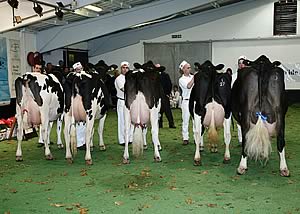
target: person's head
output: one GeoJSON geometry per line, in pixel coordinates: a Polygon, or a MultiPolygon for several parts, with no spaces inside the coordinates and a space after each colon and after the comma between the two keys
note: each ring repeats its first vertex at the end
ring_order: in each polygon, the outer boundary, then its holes
{"type": "Polygon", "coordinates": [[[226,73],[230,74],[231,76],[233,73],[231,68],[227,68],[226,73]]]}
{"type": "Polygon", "coordinates": [[[187,76],[188,75],[190,74],[191,68],[190,64],[186,61],[185,60],[181,62],[179,66],[179,68],[183,73],[183,74],[187,76]]]}
{"type": "Polygon", "coordinates": [[[49,62],[46,64],[46,68],[47,72],[53,71],[52,70],[53,66],[51,62],[49,62]]]}
{"type": "Polygon", "coordinates": [[[59,65],[60,67],[64,67],[65,65],[64,61],[63,60],[59,60],[59,65]]]}
{"type": "Polygon", "coordinates": [[[32,66],[32,72],[35,72],[42,73],[42,65],[40,64],[34,64],[36,65],[32,66]]]}
{"type": "Polygon", "coordinates": [[[129,63],[127,61],[123,61],[122,63],[121,61],[121,74],[125,75],[129,70],[129,63]]]}
{"type": "Polygon", "coordinates": [[[244,63],[245,60],[247,60],[246,56],[240,56],[238,59],[238,69],[241,69],[245,67],[246,65],[244,63]]]}
{"type": "Polygon", "coordinates": [[[174,91],[178,91],[178,86],[176,85],[174,85],[173,88],[174,91]]]}
{"type": "Polygon", "coordinates": [[[73,64],[73,68],[75,72],[80,73],[81,72],[83,68],[80,62],[76,62],[78,63],[73,64]]]}

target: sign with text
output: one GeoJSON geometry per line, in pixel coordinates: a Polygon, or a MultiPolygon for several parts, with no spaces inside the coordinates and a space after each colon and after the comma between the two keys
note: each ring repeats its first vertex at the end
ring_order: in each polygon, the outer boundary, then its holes
{"type": "Polygon", "coordinates": [[[10,49],[9,47],[10,66],[9,64],[10,76],[10,93],[12,98],[14,98],[16,97],[15,88],[15,82],[16,78],[22,76],[21,70],[20,49],[20,42],[19,40],[9,39],[10,49]]]}
{"type": "Polygon", "coordinates": [[[6,105],[10,104],[10,96],[9,85],[8,76],[7,57],[7,47],[6,38],[1,38],[0,36],[0,105],[6,105]]]}

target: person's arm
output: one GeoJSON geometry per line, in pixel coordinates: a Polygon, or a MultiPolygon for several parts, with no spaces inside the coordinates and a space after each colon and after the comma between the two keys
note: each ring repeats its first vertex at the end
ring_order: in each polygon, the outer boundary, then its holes
{"type": "Polygon", "coordinates": [[[194,75],[192,79],[187,85],[188,90],[189,89],[192,88],[192,87],[194,83],[194,75]]]}
{"type": "Polygon", "coordinates": [[[116,78],[115,83],[116,88],[117,88],[124,92],[124,85],[126,84],[123,84],[120,78],[116,78]]]}

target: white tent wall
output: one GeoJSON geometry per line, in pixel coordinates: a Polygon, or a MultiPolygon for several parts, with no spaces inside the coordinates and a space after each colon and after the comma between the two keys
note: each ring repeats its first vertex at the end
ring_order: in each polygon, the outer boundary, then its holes
{"type": "MultiPolygon", "coordinates": [[[[262,54],[267,55],[272,60],[278,60],[284,63],[300,63],[300,54],[299,49],[300,39],[299,30],[300,24],[299,11],[297,19],[297,27],[298,31],[296,36],[273,36],[273,24],[274,2],[270,2],[262,6],[244,12],[195,27],[169,34],[146,41],[142,41],[138,44],[110,52],[90,58],[90,62],[96,62],[100,59],[106,60],[110,63],[117,63],[129,58],[132,61],[144,62],[143,46],[142,42],[173,42],[196,41],[212,41],[212,59],[214,63],[224,63],[227,67],[231,67],[235,72],[237,59],[241,55],[246,55],[249,59],[253,60],[262,54]],[[181,38],[172,39],[172,34],[180,34],[181,38]]],[[[289,88],[300,88],[299,86],[294,85],[289,88]]],[[[300,5],[298,0],[298,7],[300,5]]]]}

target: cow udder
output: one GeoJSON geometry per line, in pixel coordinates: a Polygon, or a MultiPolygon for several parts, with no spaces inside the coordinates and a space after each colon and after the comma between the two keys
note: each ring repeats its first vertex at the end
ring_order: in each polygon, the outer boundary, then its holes
{"type": "Polygon", "coordinates": [[[24,105],[22,109],[24,115],[25,114],[27,113],[27,121],[24,122],[27,122],[28,126],[35,125],[40,125],[41,123],[40,109],[36,102],[35,102],[31,96],[26,96],[26,95],[22,98],[24,98],[24,105]]]}
{"type": "Polygon", "coordinates": [[[143,125],[148,123],[150,116],[150,111],[145,98],[144,94],[140,92],[139,91],[135,99],[130,106],[130,110],[131,122],[134,124],[143,124],[143,125]]]}
{"type": "Polygon", "coordinates": [[[73,100],[71,107],[71,111],[75,119],[75,121],[86,121],[86,113],[83,105],[82,98],[80,95],[77,95],[73,100]]]}
{"type": "Polygon", "coordinates": [[[223,125],[225,113],[223,106],[214,101],[210,103],[209,103],[205,106],[206,108],[206,113],[203,121],[203,125],[206,127],[208,127],[211,125],[212,117],[212,113],[214,110],[214,116],[215,126],[216,128],[224,126],[223,125]]]}

